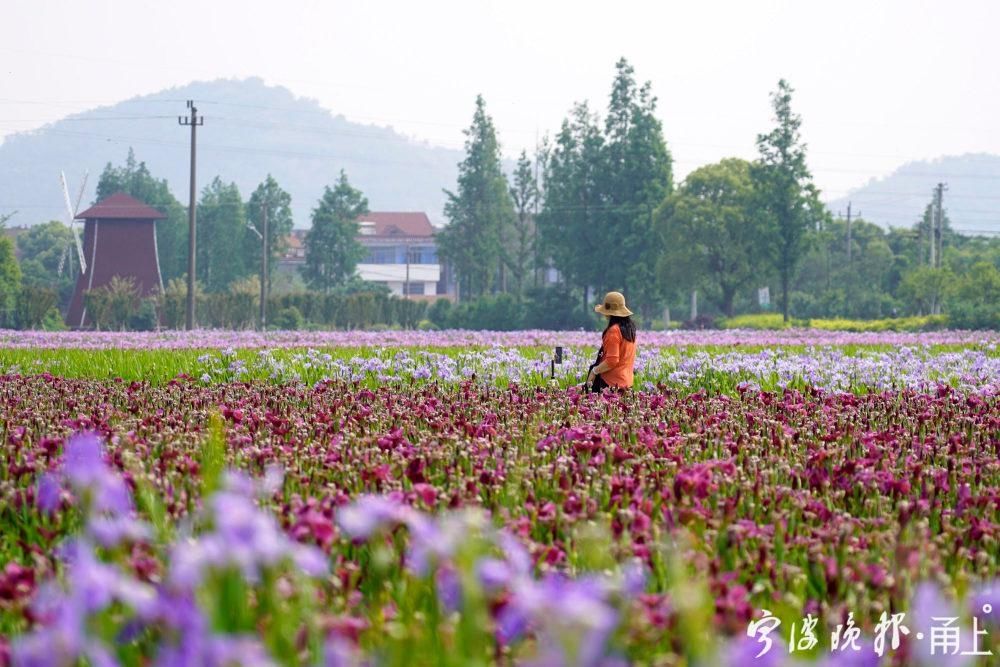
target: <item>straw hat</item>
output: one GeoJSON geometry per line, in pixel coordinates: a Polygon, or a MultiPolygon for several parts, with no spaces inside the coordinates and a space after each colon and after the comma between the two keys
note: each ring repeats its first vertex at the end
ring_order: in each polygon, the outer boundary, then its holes
{"type": "Polygon", "coordinates": [[[625,298],[623,294],[614,291],[606,294],[603,303],[595,306],[595,312],[603,315],[623,317],[630,316],[633,314],[626,306],[625,298]]]}

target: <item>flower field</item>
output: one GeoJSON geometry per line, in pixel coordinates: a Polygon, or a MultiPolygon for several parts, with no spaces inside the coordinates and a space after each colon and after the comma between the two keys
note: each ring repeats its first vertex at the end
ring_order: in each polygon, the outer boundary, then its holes
{"type": "Polygon", "coordinates": [[[593,397],[577,391],[597,337],[591,333],[458,334],[454,332],[335,334],[73,334],[6,341],[0,355],[0,661],[23,665],[521,665],[996,665],[1000,647],[1000,363],[996,333],[852,334],[787,331],[641,335],[636,392],[593,397]],[[930,638],[943,617],[954,617],[963,655],[931,654],[930,638]],[[747,629],[767,618],[775,625],[769,649],[747,629]],[[550,344],[569,347],[553,381],[549,376],[550,344]],[[901,612],[907,632],[885,632],[901,612]]]}

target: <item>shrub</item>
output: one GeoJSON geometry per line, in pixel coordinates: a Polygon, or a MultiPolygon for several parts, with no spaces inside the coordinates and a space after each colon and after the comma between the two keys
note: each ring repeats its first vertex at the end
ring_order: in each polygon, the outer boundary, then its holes
{"type": "Polygon", "coordinates": [[[137,310],[128,321],[128,328],[135,331],[151,331],[158,329],[159,320],[157,310],[157,300],[153,298],[147,298],[142,300],[137,310]]]}
{"type": "Polygon", "coordinates": [[[55,308],[59,295],[53,290],[48,288],[30,285],[23,285],[19,291],[15,300],[14,315],[14,326],[19,329],[37,329],[42,327],[48,313],[55,308]]]}
{"type": "Polygon", "coordinates": [[[524,327],[532,329],[568,330],[597,328],[598,322],[594,313],[583,308],[580,304],[579,299],[564,287],[558,286],[547,288],[534,288],[528,291],[528,297],[523,308],[524,327]]]}
{"type": "Polygon", "coordinates": [[[909,331],[928,331],[942,329],[948,326],[949,318],[944,315],[930,315],[899,318],[890,318],[871,320],[854,320],[842,318],[822,319],[814,319],[809,321],[809,326],[817,329],[856,332],[909,331]]]}
{"type": "Polygon", "coordinates": [[[451,301],[447,299],[437,299],[428,309],[428,317],[431,322],[439,328],[448,328],[449,324],[449,320],[453,305],[451,301]]]}
{"type": "Polygon", "coordinates": [[[696,330],[713,329],[718,328],[716,318],[708,315],[700,315],[693,319],[686,321],[682,324],[681,328],[685,329],[696,330]]]}
{"type": "Polygon", "coordinates": [[[975,330],[990,329],[995,330],[1000,329],[1000,304],[976,304],[965,302],[960,302],[949,308],[949,315],[951,326],[955,328],[975,330]]]}
{"type": "Polygon", "coordinates": [[[54,307],[49,309],[42,321],[41,326],[42,330],[47,331],[62,331],[69,330],[62,315],[56,307],[54,307]]]}
{"type": "Polygon", "coordinates": [[[279,311],[274,319],[274,325],[281,330],[298,330],[304,328],[305,322],[305,318],[296,306],[290,306],[279,311]]]}

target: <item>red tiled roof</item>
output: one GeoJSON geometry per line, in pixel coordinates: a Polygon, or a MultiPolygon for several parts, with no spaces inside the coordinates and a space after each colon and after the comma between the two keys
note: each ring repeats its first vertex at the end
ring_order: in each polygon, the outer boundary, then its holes
{"type": "Polygon", "coordinates": [[[90,208],[77,214],[76,219],[119,219],[142,220],[153,220],[167,218],[164,214],[123,192],[118,192],[100,201],[90,208]]]}
{"type": "MultiPolygon", "coordinates": [[[[357,222],[375,222],[374,234],[370,235],[361,234],[356,238],[360,240],[369,239],[382,239],[398,237],[405,238],[432,238],[435,232],[425,212],[371,212],[359,218],[357,222]]],[[[286,261],[297,258],[301,259],[305,244],[306,229],[293,229],[289,236],[285,239],[287,246],[282,256],[286,261]]]]}
{"type": "Polygon", "coordinates": [[[425,213],[421,212],[371,212],[357,219],[359,223],[368,222],[375,222],[374,236],[390,237],[395,236],[418,237],[433,237],[434,229],[425,213]]]}
{"type": "Polygon", "coordinates": [[[290,235],[286,237],[287,249],[289,251],[304,248],[305,236],[308,230],[298,229],[293,229],[290,235]]]}

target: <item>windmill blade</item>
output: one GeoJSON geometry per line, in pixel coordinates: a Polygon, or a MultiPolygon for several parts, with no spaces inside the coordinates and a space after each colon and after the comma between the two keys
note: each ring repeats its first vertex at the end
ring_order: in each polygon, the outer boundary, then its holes
{"type": "Polygon", "coordinates": [[[71,201],[68,187],[64,171],[60,172],[61,183],[65,204],[68,216],[68,223],[71,227],[75,218],[75,212],[71,201]]]}
{"type": "Polygon", "coordinates": [[[82,241],[79,233],[78,226],[71,224],[71,227],[74,238],[80,265],[80,271],[82,275],[87,272],[87,268],[82,241]]]}
{"type": "Polygon", "coordinates": [[[89,169],[85,174],[83,178],[81,186],[79,190],[75,205],[72,210],[73,210],[74,219],[79,210],[79,209],[85,190],[87,182],[89,175],[89,169]]]}
{"type": "MultiPolygon", "coordinates": [[[[60,260],[58,266],[57,273],[61,278],[63,271],[67,254],[64,249],[60,256],[60,260]]],[[[67,245],[67,251],[69,248],[67,245]]]]}
{"type": "Polygon", "coordinates": [[[65,174],[62,170],[60,174],[63,193],[68,216],[68,224],[74,236],[80,267],[81,273],[86,273],[86,263],[82,241],[79,235],[78,229],[75,223],[75,217],[76,213],[72,205],[66,180],[65,174]]]}

